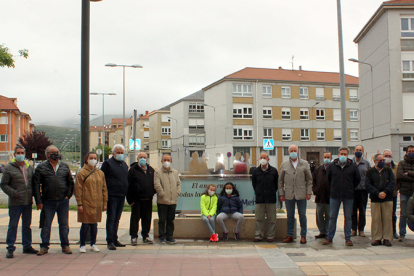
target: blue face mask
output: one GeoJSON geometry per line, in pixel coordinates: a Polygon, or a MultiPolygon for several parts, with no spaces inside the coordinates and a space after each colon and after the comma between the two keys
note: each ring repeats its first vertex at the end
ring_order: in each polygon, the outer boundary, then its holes
{"type": "Polygon", "coordinates": [[[381,169],[384,168],[385,164],[385,162],[378,162],[377,165],[377,167],[381,169]]]}
{"type": "Polygon", "coordinates": [[[290,155],[291,160],[292,159],[296,159],[297,157],[297,153],[295,152],[291,152],[290,155]]]}
{"type": "Polygon", "coordinates": [[[341,156],[340,155],[339,160],[341,163],[345,163],[347,161],[347,157],[345,156],[341,156]]]}
{"type": "Polygon", "coordinates": [[[407,155],[409,159],[414,159],[414,153],[408,153],[407,155]]]}
{"type": "Polygon", "coordinates": [[[324,159],[323,161],[325,165],[329,165],[331,162],[331,160],[329,159],[324,159]]]}
{"type": "Polygon", "coordinates": [[[140,166],[145,166],[146,164],[146,159],[145,158],[141,158],[141,160],[140,158],[138,162],[140,166]]]}
{"type": "Polygon", "coordinates": [[[115,159],[118,161],[124,161],[124,154],[120,154],[116,155],[115,159]]]}
{"type": "Polygon", "coordinates": [[[17,162],[23,162],[25,159],[25,155],[19,155],[21,154],[17,155],[16,154],[15,158],[17,162]]]}
{"type": "Polygon", "coordinates": [[[356,158],[361,158],[362,156],[362,152],[355,152],[354,154],[356,158]]]}

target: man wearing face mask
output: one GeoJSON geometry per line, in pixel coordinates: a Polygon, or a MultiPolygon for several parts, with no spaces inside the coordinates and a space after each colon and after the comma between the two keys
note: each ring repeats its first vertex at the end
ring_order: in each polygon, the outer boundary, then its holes
{"type": "Polygon", "coordinates": [[[74,186],[74,181],[69,167],[66,163],[60,162],[60,155],[57,147],[51,145],[46,148],[45,153],[47,160],[36,167],[33,179],[33,191],[38,210],[42,209],[43,225],[41,232],[41,237],[42,241],[38,255],[43,255],[48,253],[50,242],[51,226],[56,212],[59,225],[59,235],[61,243],[62,252],[66,254],[72,254],[69,244],[69,240],[68,236],[69,232],[68,218],[69,214],[69,200],[73,194],[74,186]]]}
{"type": "Polygon", "coordinates": [[[313,174],[313,184],[312,189],[315,196],[316,210],[316,218],[317,226],[319,230],[319,234],[315,236],[316,239],[325,238],[328,231],[329,223],[329,214],[330,210],[329,205],[330,191],[330,187],[326,180],[327,171],[330,165],[332,160],[332,156],[330,152],[325,152],[324,155],[323,164],[316,168],[313,174]]]}
{"type": "Polygon", "coordinates": [[[327,174],[328,185],[330,185],[330,214],[329,227],[326,240],[322,245],[327,245],[332,244],[332,241],[335,235],[338,215],[341,204],[342,202],[343,205],[345,221],[344,229],[345,235],[345,244],[348,246],[353,246],[351,239],[352,209],[355,189],[360,182],[360,176],[358,166],[350,159],[348,157],[349,152],[347,148],[339,148],[339,158],[335,159],[329,167],[327,174]]]}
{"type": "Polygon", "coordinates": [[[155,193],[154,184],[154,170],[147,162],[148,158],[146,152],[139,152],[137,160],[139,161],[132,164],[128,173],[128,184],[129,182],[127,197],[128,204],[131,205],[130,231],[131,241],[131,245],[136,246],[138,236],[139,222],[141,219],[141,235],[144,243],[153,244],[152,240],[149,237],[152,215],[152,200],[155,193]]]}
{"type": "Polygon", "coordinates": [[[172,159],[170,154],[164,154],[162,158],[162,167],[155,171],[154,182],[154,187],[157,193],[157,202],[159,221],[159,239],[161,244],[169,243],[173,244],[177,243],[173,237],[175,213],[177,201],[181,191],[181,182],[177,170],[171,168],[172,159]]]}
{"type": "Polygon", "coordinates": [[[8,204],[9,208],[9,224],[6,241],[7,249],[6,258],[14,258],[13,252],[17,249],[14,245],[16,240],[18,225],[21,216],[22,219],[22,237],[23,253],[36,254],[38,251],[32,248],[32,235],[30,225],[31,227],[32,213],[32,185],[33,169],[25,159],[25,148],[21,146],[15,146],[14,153],[15,158],[4,168],[1,183],[1,187],[5,194],[9,196],[8,204]]]}
{"type": "Polygon", "coordinates": [[[274,241],[276,221],[277,214],[276,213],[276,205],[277,199],[276,195],[278,188],[278,173],[277,169],[269,164],[269,157],[267,152],[261,152],[259,162],[260,166],[252,171],[252,184],[256,197],[255,212],[256,226],[254,242],[259,242],[263,240],[264,234],[264,229],[267,229],[266,239],[270,243],[274,241]]]}
{"type": "Polygon", "coordinates": [[[301,229],[300,233],[301,237],[300,244],[307,244],[306,236],[307,232],[307,220],[306,216],[307,200],[311,199],[312,187],[312,177],[309,164],[306,160],[303,160],[298,157],[298,147],[292,144],[289,148],[290,159],[281,164],[280,173],[278,184],[279,195],[281,201],[286,201],[287,219],[287,228],[288,236],[284,239],[283,243],[290,243],[294,241],[293,233],[294,235],[295,205],[297,205],[299,216],[299,220],[301,229]]]}
{"type": "Polygon", "coordinates": [[[414,191],[414,145],[407,146],[407,152],[403,160],[399,162],[397,170],[397,178],[399,183],[400,189],[400,205],[401,209],[399,227],[400,234],[399,241],[401,242],[405,241],[406,232],[407,216],[407,205],[409,198],[413,195],[414,191]]]}
{"type": "Polygon", "coordinates": [[[384,158],[382,154],[378,153],[374,155],[375,167],[370,169],[366,172],[366,189],[370,195],[371,203],[371,214],[372,220],[371,224],[372,246],[383,245],[388,246],[392,246],[390,241],[393,237],[392,228],[392,223],[393,195],[395,188],[395,177],[390,167],[385,167],[384,158]]]}
{"type": "Polygon", "coordinates": [[[128,188],[128,167],[124,160],[124,154],[125,150],[124,146],[120,144],[115,144],[112,151],[113,156],[102,164],[101,170],[104,172],[105,176],[108,194],[107,210],[106,233],[107,246],[109,250],[116,250],[116,247],[126,247],[118,239],[118,235],[117,235],[119,223],[122,213],[128,188]]]}
{"type": "Polygon", "coordinates": [[[358,167],[361,179],[360,183],[358,185],[355,190],[354,200],[353,204],[352,221],[352,229],[351,236],[357,236],[357,229],[359,232],[359,236],[366,237],[364,230],[366,223],[366,211],[368,200],[368,193],[365,188],[365,175],[367,170],[371,168],[371,166],[369,162],[363,158],[364,149],[362,145],[356,145],[355,149],[353,161],[358,167]],[[359,216],[357,215],[359,211],[359,216]]]}
{"type": "MultiPolygon", "coordinates": [[[[397,180],[397,179],[396,180],[396,189],[394,190],[393,197],[393,208],[392,215],[393,231],[393,235],[395,239],[398,239],[399,237],[396,226],[397,218],[396,214],[397,204],[397,197],[399,188],[399,184],[397,180]]],[[[387,167],[391,168],[391,169],[394,174],[395,178],[396,178],[397,178],[397,168],[398,164],[395,164],[393,160],[392,159],[392,151],[388,149],[383,150],[383,154],[385,162],[385,167],[387,167]]]]}

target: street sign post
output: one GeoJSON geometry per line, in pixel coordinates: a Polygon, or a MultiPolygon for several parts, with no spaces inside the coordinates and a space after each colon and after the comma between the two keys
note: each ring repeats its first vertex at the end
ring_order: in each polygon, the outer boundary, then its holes
{"type": "Polygon", "coordinates": [[[272,139],[263,139],[263,149],[266,150],[273,150],[274,148],[274,140],[272,139]]]}

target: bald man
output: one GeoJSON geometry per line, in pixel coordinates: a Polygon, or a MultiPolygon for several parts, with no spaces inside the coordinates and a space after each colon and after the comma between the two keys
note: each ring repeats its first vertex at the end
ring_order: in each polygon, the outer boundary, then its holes
{"type": "Polygon", "coordinates": [[[280,173],[278,184],[279,195],[281,201],[286,201],[287,219],[287,227],[288,237],[282,242],[289,243],[293,242],[294,227],[295,205],[296,204],[298,209],[301,231],[300,233],[301,237],[300,244],[306,244],[307,224],[306,212],[307,202],[311,197],[312,189],[312,177],[309,164],[306,160],[300,159],[298,155],[298,147],[292,144],[289,148],[289,159],[281,164],[280,173]]]}

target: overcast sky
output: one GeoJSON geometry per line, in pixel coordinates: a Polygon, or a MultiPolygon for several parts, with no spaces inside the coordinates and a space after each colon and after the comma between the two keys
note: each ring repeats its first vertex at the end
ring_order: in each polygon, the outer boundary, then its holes
{"type": "MultiPolygon", "coordinates": [[[[306,70],[339,72],[336,0],[258,0],[254,1],[232,0],[212,0],[208,1],[194,0],[104,0],[91,3],[91,29],[90,92],[117,93],[117,96],[106,96],[105,114],[122,114],[122,68],[105,67],[105,63],[130,64],[141,64],[143,69],[126,68],[126,110],[130,115],[135,108],[139,113],[160,108],[180,98],[195,92],[227,75],[247,67],[279,68],[292,69],[291,59],[293,55],[295,70],[300,65],[306,70]]],[[[0,96],[17,97],[20,110],[30,114],[33,123],[53,125],[79,123],[80,98],[81,0],[0,0],[1,13],[0,20],[0,44],[5,44],[16,55],[19,49],[29,48],[29,59],[17,58],[15,69],[0,68],[0,96]]],[[[352,41],[383,1],[379,0],[342,0],[342,7],[345,59],[345,73],[358,77],[358,66],[346,59],[358,57],[357,45],[352,41]]],[[[90,113],[102,114],[102,96],[91,96],[90,113]]]]}

